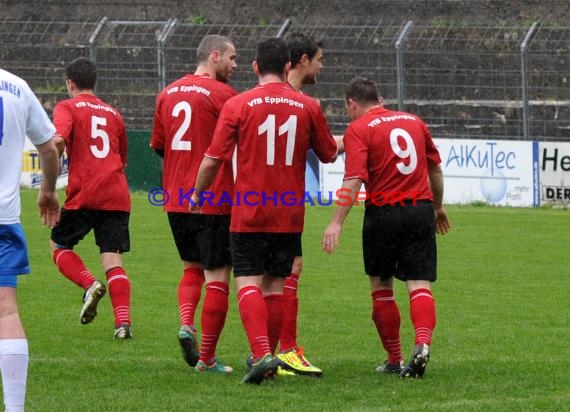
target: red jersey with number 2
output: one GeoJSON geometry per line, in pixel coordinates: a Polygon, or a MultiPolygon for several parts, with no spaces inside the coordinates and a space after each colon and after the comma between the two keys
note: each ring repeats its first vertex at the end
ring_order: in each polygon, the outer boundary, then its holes
{"type": "MultiPolygon", "coordinates": [[[[433,200],[433,195],[429,186],[428,175],[428,165],[441,163],[440,155],[433,141],[427,125],[418,117],[408,113],[392,111],[385,108],[377,108],[370,111],[350,124],[344,135],[345,153],[346,151],[344,180],[359,178],[364,182],[367,191],[370,196],[376,193],[383,193],[387,195],[409,193],[416,200],[433,200]]],[[[371,201],[367,200],[365,205],[369,205],[371,201]]]]}
{"type": "Polygon", "coordinates": [[[122,211],[130,212],[131,207],[129,190],[124,170],[127,163],[127,138],[125,125],[121,114],[114,108],[93,95],[80,94],[73,98],[59,102],[54,109],[53,117],[57,132],[65,139],[69,171],[65,205],[66,209],[80,209],[122,211]]]}
{"type": "Polygon", "coordinates": [[[312,199],[305,194],[305,174],[307,151],[311,148],[322,162],[329,163],[336,157],[337,147],[328,127],[324,114],[315,99],[298,93],[286,83],[275,82],[257,86],[229,100],[223,107],[210,148],[206,152],[207,156],[221,160],[230,160],[237,142],[237,174],[230,230],[236,232],[302,233],[304,224],[304,204],[312,199]]]}
{"type": "MultiPolygon", "coordinates": [[[[164,206],[164,210],[171,212],[189,213],[189,198],[194,187],[198,170],[206,150],[210,145],[217,120],[223,104],[237,93],[232,87],[207,75],[198,75],[188,74],[169,85],[160,93],[157,99],[151,143],[151,148],[164,150],[163,177],[163,188],[169,193],[170,199],[164,206]]],[[[231,202],[225,200],[230,200],[233,194],[233,177],[232,164],[229,160],[223,164],[211,187],[206,190],[212,194],[212,199],[204,204],[203,209],[204,214],[231,214],[231,202]]]]}

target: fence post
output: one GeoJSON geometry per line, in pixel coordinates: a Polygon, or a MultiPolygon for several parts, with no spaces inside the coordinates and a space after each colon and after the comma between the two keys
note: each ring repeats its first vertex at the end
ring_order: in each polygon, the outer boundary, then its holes
{"type": "Polygon", "coordinates": [[[524,140],[530,140],[530,114],[529,91],[528,92],[529,84],[529,65],[528,50],[531,42],[536,32],[539,25],[539,21],[535,21],[527,31],[520,45],[521,59],[521,69],[522,91],[522,104],[523,126],[523,134],[524,140]]]}
{"type": "Polygon", "coordinates": [[[397,82],[397,88],[398,110],[402,111],[404,110],[405,84],[405,80],[403,51],[404,45],[410,32],[411,32],[413,25],[413,21],[409,20],[406,23],[399,33],[396,42],[395,40],[396,58],[397,82]]]}
{"type": "Polygon", "coordinates": [[[157,60],[158,82],[158,91],[160,91],[166,87],[166,79],[167,75],[166,64],[166,58],[164,48],[167,39],[171,32],[178,22],[177,18],[170,18],[165,24],[161,31],[157,36],[157,60]]]}
{"type": "Polygon", "coordinates": [[[284,36],[288,29],[291,24],[291,23],[290,19],[286,19],[283,23],[279,29],[277,35],[276,33],[276,38],[280,38],[284,36]]]}
{"type": "Polygon", "coordinates": [[[89,57],[92,62],[96,62],[97,40],[98,36],[109,19],[106,15],[100,21],[92,33],[89,38],[88,44],[89,48],[89,57]]]}

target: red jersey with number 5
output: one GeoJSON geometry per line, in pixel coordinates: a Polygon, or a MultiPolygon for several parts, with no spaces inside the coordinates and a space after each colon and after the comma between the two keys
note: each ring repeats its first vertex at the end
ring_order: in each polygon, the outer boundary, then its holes
{"type": "Polygon", "coordinates": [[[224,160],[230,160],[237,142],[237,174],[230,230],[236,232],[302,233],[304,224],[304,204],[312,199],[305,194],[305,172],[307,152],[311,148],[322,162],[329,163],[336,157],[337,147],[328,127],[324,114],[315,99],[298,93],[286,83],[276,82],[258,86],[229,100],[224,106],[217,125],[212,144],[205,154],[209,157],[224,160]]]}
{"type": "Polygon", "coordinates": [[[54,109],[53,118],[58,134],[64,138],[68,160],[69,174],[64,207],[68,209],[80,209],[122,211],[130,212],[131,207],[129,190],[124,170],[127,163],[127,139],[125,125],[121,114],[114,108],[93,95],[80,94],[73,98],[59,102],[54,109]]]}
{"type": "MultiPolygon", "coordinates": [[[[369,195],[376,193],[392,194],[397,193],[410,193],[417,200],[433,200],[433,195],[429,186],[428,175],[428,165],[441,163],[440,155],[433,141],[427,125],[418,117],[409,113],[393,111],[383,108],[376,108],[351,123],[344,134],[345,153],[345,173],[344,180],[359,178],[363,181],[369,195]]],[[[366,205],[372,203],[367,199],[366,205]]]]}
{"type": "MultiPolygon", "coordinates": [[[[170,197],[163,207],[165,211],[189,213],[189,200],[196,181],[197,173],[205,152],[212,140],[212,136],[223,104],[230,98],[236,95],[236,91],[230,86],[207,75],[197,75],[189,74],[168,85],[157,98],[153,129],[150,147],[164,151],[163,176],[163,187],[170,197]]],[[[229,214],[231,210],[231,200],[234,182],[231,159],[223,164],[211,187],[207,190],[213,197],[203,205],[203,213],[208,214],[229,214]]]]}

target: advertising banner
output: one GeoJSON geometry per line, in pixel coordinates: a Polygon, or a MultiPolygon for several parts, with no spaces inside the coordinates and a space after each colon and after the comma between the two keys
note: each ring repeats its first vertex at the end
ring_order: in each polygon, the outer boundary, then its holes
{"type": "Polygon", "coordinates": [[[319,184],[322,199],[338,199],[337,191],[342,185],[345,167],[345,156],[343,152],[334,163],[323,164],[319,162],[319,184]]]}
{"type": "Polygon", "coordinates": [[[538,157],[540,176],[539,186],[540,200],[542,204],[551,204],[566,205],[570,204],[570,143],[556,142],[541,143],[539,144],[538,157]]]}
{"type": "MultiPolygon", "coordinates": [[[[26,138],[23,155],[22,170],[20,181],[21,186],[29,188],[39,188],[42,180],[42,175],[39,157],[39,155],[34,145],[26,138]]],[[[67,186],[68,172],[68,161],[65,153],[64,153],[61,160],[61,172],[57,182],[57,188],[60,189],[67,186]]]]}
{"type": "MultiPolygon", "coordinates": [[[[537,206],[541,203],[537,195],[538,179],[535,162],[539,146],[534,142],[455,139],[434,139],[441,156],[445,182],[444,203],[453,204],[462,204],[474,202],[483,202],[496,205],[522,207],[537,206]]],[[[341,187],[344,174],[344,156],[341,156],[334,164],[320,164],[320,183],[321,191],[334,193],[341,187]]],[[[570,156],[567,164],[570,168],[570,156]]]]}
{"type": "Polygon", "coordinates": [[[434,139],[440,153],[445,184],[444,197],[444,203],[459,204],[481,201],[493,205],[523,207],[538,206],[535,196],[535,182],[538,178],[533,171],[535,152],[535,142],[483,140],[451,139],[434,139]]]}

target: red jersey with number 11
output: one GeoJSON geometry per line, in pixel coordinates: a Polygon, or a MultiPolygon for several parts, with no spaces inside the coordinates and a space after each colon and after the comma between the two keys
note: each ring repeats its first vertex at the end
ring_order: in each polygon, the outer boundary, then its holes
{"type": "MultiPolygon", "coordinates": [[[[441,163],[440,155],[433,141],[427,125],[418,117],[409,113],[392,111],[384,108],[375,108],[351,123],[344,134],[344,140],[346,156],[344,180],[359,178],[364,182],[369,195],[383,193],[388,195],[398,193],[404,194],[409,193],[412,200],[434,200],[428,181],[428,165],[441,163]]],[[[368,199],[366,205],[372,202],[368,199]]]]}
{"type": "Polygon", "coordinates": [[[66,209],[80,209],[122,211],[130,212],[130,195],[124,170],[127,163],[127,140],[125,124],[121,115],[116,109],[93,95],[80,94],[73,98],[59,102],[54,109],[53,118],[58,134],[64,138],[69,165],[69,173],[65,205],[66,209]]]}
{"type": "Polygon", "coordinates": [[[275,82],[258,86],[232,98],[223,107],[211,145],[205,155],[220,160],[230,160],[237,142],[237,174],[230,230],[236,232],[302,233],[304,224],[304,204],[307,200],[305,192],[305,169],[308,149],[312,149],[322,162],[331,162],[337,154],[337,147],[328,127],[324,114],[315,99],[298,93],[286,83],[275,82]]]}

